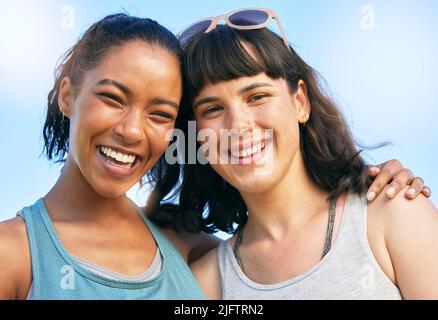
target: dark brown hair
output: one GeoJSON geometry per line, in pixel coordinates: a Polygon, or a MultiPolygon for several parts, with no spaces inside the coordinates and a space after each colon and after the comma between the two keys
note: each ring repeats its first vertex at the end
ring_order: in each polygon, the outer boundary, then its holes
{"type": "MultiPolygon", "coordinates": [[[[328,192],[330,199],[338,197],[343,191],[350,190],[360,194],[366,191],[370,183],[366,167],[345,120],[333,101],[323,92],[317,72],[304,62],[292,48],[288,49],[280,37],[266,28],[255,30],[238,30],[225,26],[221,26],[208,33],[200,33],[189,40],[183,47],[184,51],[183,66],[186,89],[186,101],[182,106],[185,112],[193,118],[191,102],[206,84],[213,84],[246,76],[254,76],[263,72],[273,79],[283,79],[287,81],[290,92],[295,92],[300,78],[305,82],[312,112],[310,118],[305,126],[300,126],[300,144],[307,172],[316,184],[328,192]],[[242,43],[249,45],[255,52],[257,58],[253,58],[245,49],[242,43]]],[[[209,232],[220,230],[230,233],[234,232],[236,226],[243,225],[247,219],[247,208],[238,191],[217,174],[209,164],[203,165],[198,163],[185,166],[178,207],[165,203],[157,212],[157,216],[163,225],[171,226],[176,220],[194,232],[202,230],[209,232]]]]}
{"type": "Polygon", "coordinates": [[[73,85],[74,91],[78,92],[85,73],[98,65],[111,48],[120,46],[128,42],[137,40],[149,45],[155,45],[167,49],[181,60],[182,52],[179,42],[171,32],[154,20],[130,16],[123,13],[107,16],[90,26],[76,43],[65,53],[56,69],[54,86],[48,95],[47,112],[43,131],[44,145],[44,152],[49,160],[56,160],[60,162],[65,161],[65,156],[68,151],[69,125],[69,119],[62,117],[58,103],[59,86],[64,77],[69,77],[73,85]]]}
{"type": "MultiPolygon", "coordinates": [[[[54,86],[48,95],[47,112],[43,131],[44,145],[44,152],[48,159],[63,163],[69,147],[69,119],[63,117],[58,104],[58,96],[60,83],[65,76],[69,77],[77,94],[85,73],[97,66],[111,49],[133,41],[139,41],[151,46],[156,46],[166,49],[181,61],[182,55],[182,49],[176,37],[167,29],[155,21],[147,18],[140,18],[121,13],[107,16],[89,27],[75,45],[67,51],[56,69],[54,86]]],[[[146,176],[142,179],[141,183],[154,182],[157,190],[161,190],[167,195],[178,181],[180,172],[177,166],[166,166],[164,154],[146,176]]],[[[180,125],[181,119],[176,118],[176,126],[180,125]]]]}

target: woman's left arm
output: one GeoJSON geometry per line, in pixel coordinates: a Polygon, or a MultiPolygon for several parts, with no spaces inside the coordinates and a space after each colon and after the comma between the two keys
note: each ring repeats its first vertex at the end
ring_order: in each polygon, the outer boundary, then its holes
{"type": "Polygon", "coordinates": [[[372,202],[383,190],[388,184],[389,186],[386,190],[386,194],[388,198],[394,198],[404,187],[409,186],[404,193],[406,198],[411,199],[415,199],[420,193],[429,198],[431,194],[430,188],[426,187],[422,178],[418,177],[414,177],[413,173],[409,169],[405,169],[398,160],[391,160],[376,166],[369,166],[369,175],[375,178],[367,193],[367,199],[372,202]]]}
{"type": "Polygon", "coordinates": [[[413,200],[408,200],[400,194],[390,201],[379,196],[378,204],[372,204],[379,206],[379,211],[383,211],[384,223],[384,236],[385,244],[393,266],[397,285],[405,299],[438,299],[438,212],[430,200],[422,195],[413,200]]]}

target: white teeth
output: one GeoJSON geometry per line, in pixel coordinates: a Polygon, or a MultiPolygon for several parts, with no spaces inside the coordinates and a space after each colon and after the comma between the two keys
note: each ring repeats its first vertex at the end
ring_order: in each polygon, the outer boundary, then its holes
{"type": "Polygon", "coordinates": [[[120,152],[115,151],[108,147],[100,147],[100,151],[107,156],[112,158],[120,162],[126,163],[126,168],[130,168],[135,160],[137,156],[126,154],[124,154],[120,152]]]}
{"type": "Polygon", "coordinates": [[[232,147],[231,154],[235,157],[241,157],[239,158],[251,156],[256,153],[260,152],[264,147],[265,146],[264,142],[260,142],[262,143],[258,143],[258,144],[240,151],[238,150],[233,150],[233,148],[232,147]]]}

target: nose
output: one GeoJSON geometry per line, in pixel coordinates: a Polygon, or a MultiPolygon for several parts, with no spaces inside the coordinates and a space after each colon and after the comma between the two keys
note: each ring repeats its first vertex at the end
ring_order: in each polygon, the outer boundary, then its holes
{"type": "Polygon", "coordinates": [[[235,130],[239,133],[251,132],[255,126],[254,117],[251,111],[247,107],[243,106],[236,106],[233,108],[229,108],[231,109],[228,115],[228,128],[235,130]]]}
{"type": "Polygon", "coordinates": [[[121,139],[126,143],[130,144],[134,144],[142,141],[146,138],[145,131],[145,125],[144,120],[143,111],[136,108],[131,108],[117,124],[114,128],[114,133],[121,139]]]}

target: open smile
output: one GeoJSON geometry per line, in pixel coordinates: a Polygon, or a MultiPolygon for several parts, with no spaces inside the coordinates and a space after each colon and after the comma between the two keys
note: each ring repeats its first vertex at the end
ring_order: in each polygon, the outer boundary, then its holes
{"type": "Polygon", "coordinates": [[[272,144],[272,139],[267,139],[269,140],[264,140],[248,146],[244,148],[240,146],[237,151],[235,148],[231,148],[231,150],[228,150],[228,154],[231,160],[231,164],[247,165],[251,165],[255,164],[265,157],[266,151],[272,144]]]}
{"type": "Polygon", "coordinates": [[[142,157],[137,154],[132,153],[128,153],[119,149],[118,148],[100,145],[96,149],[97,154],[100,161],[107,170],[114,175],[121,176],[128,176],[134,173],[137,169],[141,163],[142,157]]]}

